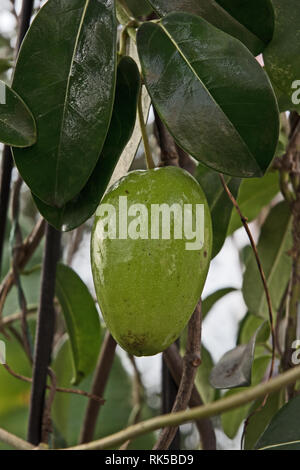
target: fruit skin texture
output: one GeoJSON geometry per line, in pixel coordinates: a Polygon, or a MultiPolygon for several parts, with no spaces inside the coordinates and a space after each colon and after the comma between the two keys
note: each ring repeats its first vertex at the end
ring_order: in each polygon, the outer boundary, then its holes
{"type": "MultiPolygon", "coordinates": [[[[150,215],[152,204],[205,204],[205,219],[204,246],[201,250],[190,251],[185,249],[187,239],[162,239],[154,240],[150,238],[133,240],[129,238],[125,240],[104,238],[100,236],[99,209],[97,212],[91,238],[91,263],[96,292],[103,317],[110,332],[123,349],[136,356],[153,355],[164,350],[177,339],[190,318],[201,295],[207,274],[211,254],[212,236],[211,219],[204,193],[194,178],[185,171],[175,167],[166,167],[152,170],[131,172],[114,185],[102,200],[101,204],[108,203],[115,206],[118,220],[118,212],[119,196],[127,196],[128,206],[139,203],[147,206],[150,215]]],[[[129,224],[133,218],[128,217],[129,224]]]]}

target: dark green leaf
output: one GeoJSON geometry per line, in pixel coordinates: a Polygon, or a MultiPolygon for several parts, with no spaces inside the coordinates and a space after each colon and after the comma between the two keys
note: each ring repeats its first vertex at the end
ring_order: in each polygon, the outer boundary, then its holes
{"type": "Polygon", "coordinates": [[[132,13],[134,17],[138,17],[142,16],[144,17],[150,14],[153,10],[147,0],[126,0],[126,3],[128,7],[132,13]]]}
{"type": "MultiPolygon", "coordinates": [[[[242,213],[248,220],[250,222],[258,216],[263,208],[269,204],[279,191],[279,178],[277,172],[269,172],[262,178],[256,178],[243,180],[240,187],[238,198],[238,203],[242,213]]],[[[228,229],[227,235],[231,234],[236,230],[242,226],[241,220],[236,210],[232,210],[231,217],[228,229]]]]}
{"type": "Polygon", "coordinates": [[[265,44],[268,44],[272,38],[274,30],[274,11],[272,5],[271,0],[216,0],[218,4],[222,6],[226,11],[243,25],[256,36],[265,44]]]}
{"type": "Polygon", "coordinates": [[[245,450],[252,450],[257,442],[259,438],[265,430],[272,418],[277,412],[281,406],[282,398],[282,391],[273,393],[269,396],[264,406],[261,408],[262,400],[256,401],[250,411],[251,414],[254,413],[249,421],[246,429],[244,445],[245,450]],[[253,412],[257,410],[257,412],[253,412]]]}
{"type": "Polygon", "coordinates": [[[28,108],[21,98],[17,94],[17,93],[7,86],[4,82],[0,81],[0,142],[17,147],[28,147],[34,144],[36,140],[36,128],[33,116],[28,108]]]}
{"type": "Polygon", "coordinates": [[[138,95],[140,90],[140,75],[137,67],[134,61],[128,57],[123,57],[119,63],[118,70],[115,99],[112,117],[109,129],[101,155],[93,172],[86,185],[76,198],[68,203],[60,209],[47,205],[33,195],[36,204],[38,209],[47,221],[57,229],[67,231],[72,230],[83,223],[94,214],[101,199],[106,190],[116,165],[121,154],[132,134],[136,118],[136,111],[138,95]]]}
{"type": "MultiPolygon", "coordinates": [[[[276,312],[289,280],[291,272],[292,262],[291,256],[288,255],[288,251],[292,248],[291,227],[291,215],[288,203],[282,202],[273,208],[263,226],[257,247],[259,256],[264,270],[271,298],[273,309],[276,312]]],[[[254,255],[252,254],[246,267],[243,285],[243,294],[245,301],[250,313],[264,318],[268,318],[268,310],[265,293],[254,255]]]]}
{"type": "Polygon", "coordinates": [[[283,407],[279,411],[274,417],[266,430],[259,440],[255,447],[256,449],[265,450],[300,450],[300,429],[299,425],[300,405],[300,396],[298,396],[291,400],[283,407]]]}
{"type": "Polygon", "coordinates": [[[226,295],[232,292],[236,291],[236,289],[234,288],[228,287],[230,288],[223,288],[216,291],[210,295],[205,298],[202,303],[202,318],[204,318],[214,305],[217,302],[226,295]]]}
{"type": "MultiPolygon", "coordinates": [[[[196,171],[196,178],[200,184],[206,196],[209,206],[212,218],[213,234],[213,241],[212,258],[216,256],[222,247],[226,238],[229,224],[233,208],[233,206],[224,189],[218,173],[199,164],[196,171]]],[[[237,198],[241,179],[229,177],[225,177],[225,181],[234,197],[237,198]]]]}
{"type": "Polygon", "coordinates": [[[13,86],[30,108],[36,120],[38,137],[37,143],[30,149],[13,151],[16,164],[23,178],[34,194],[46,203],[60,207],[73,198],[85,185],[95,166],[104,143],[111,116],[114,95],[116,55],[116,24],[114,8],[114,0],[73,0],[72,3],[58,0],[49,0],[39,12],[33,22],[21,48],[17,63],[13,82],[13,86]]]}
{"type": "Polygon", "coordinates": [[[241,1],[233,0],[200,0],[149,0],[153,6],[160,15],[164,15],[176,11],[183,11],[195,14],[203,18],[218,28],[235,37],[245,44],[254,55],[259,54],[270,40],[272,36],[273,28],[273,11],[268,0],[255,0],[255,5],[253,5],[253,0],[244,1],[241,6],[241,1]]]}
{"type": "Polygon", "coordinates": [[[288,98],[290,104],[286,109],[296,109],[300,112],[300,82],[300,56],[299,52],[300,34],[300,4],[298,0],[272,0],[275,12],[275,24],[274,35],[272,40],[264,52],[264,59],[265,67],[272,81],[280,93],[285,97],[285,102],[288,98]],[[293,94],[296,101],[293,104],[293,94]]]}
{"type": "MultiPolygon", "coordinates": [[[[222,414],[221,418],[222,424],[223,429],[225,433],[229,438],[233,439],[238,431],[239,428],[244,419],[249,415],[252,404],[248,403],[233,410],[222,414]]],[[[270,362],[270,356],[262,356],[255,359],[253,363],[252,372],[252,381],[253,385],[259,384],[265,376],[266,370],[270,362]]],[[[246,389],[242,388],[238,388],[227,391],[224,396],[227,397],[232,396],[246,389]]]]}
{"type": "Polygon", "coordinates": [[[72,269],[65,265],[59,264],[57,268],[56,285],[56,294],[62,309],[70,339],[72,351],[74,374],[73,383],[78,384],[95,366],[98,357],[101,341],[101,333],[99,316],[93,299],[86,286],[76,273],[72,269]]]}
{"type": "Polygon", "coordinates": [[[201,18],[185,13],[172,13],[158,23],[143,23],[137,34],[138,49],[146,85],[158,113],[179,145],[198,160],[217,171],[240,177],[262,176],[268,167],[274,155],[278,139],[279,129],[279,119],[276,99],[266,74],[252,55],[239,41],[214,27],[201,18]]]}
{"type": "Polygon", "coordinates": [[[268,324],[266,323],[259,327],[249,342],[249,343],[240,345],[224,354],[224,355],[212,370],[210,377],[210,381],[213,387],[219,389],[228,389],[252,385],[251,384],[252,368],[254,357],[256,343],[260,342],[262,337],[264,340],[266,335],[265,330],[268,330],[268,336],[269,334],[268,324]]]}

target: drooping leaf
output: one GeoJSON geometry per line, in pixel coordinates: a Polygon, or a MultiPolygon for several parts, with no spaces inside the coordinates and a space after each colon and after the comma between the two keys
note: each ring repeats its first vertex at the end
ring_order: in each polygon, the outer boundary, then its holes
{"type": "Polygon", "coordinates": [[[244,450],[252,450],[257,442],[259,438],[263,433],[270,422],[272,418],[277,412],[280,408],[282,404],[282,391],[273,393],[269,396],[264,406],[261,408],[262,400],[257,400],[254,404],[250,410],[250,414],[254,413],[253,414],[250,419],[247,426],[245,435],[244,446],[244,450]]]}
{"type": "Polygon", "coordinates": [[[232,292],[236,291],[236,289],[231,287],[227,287],[229,288],[223,288],[216,291],[205,298],[202,302],[202,318],[204,318],[214,305],[217,302],[226,295],[231,293],[232,292]]]}
{"type": "Polygon", "coordinates": [[[149,0],[157,12],[162,16],[175,11],[182,11],[192,13],[201,17],[216,27],[235,37],[245,44],[254,55],[258,55],[264,49],[266,44],[271,40],[273,31],[273,11],[269,0],[250,0],[241,2],[240,0],[149,0]]]}
{"type": "MultiPolygon", "coordinates": [[[[222,414],[221,419],[223,429],[226,435],[231,439],[233,439],[237,433],[242,422],[249,415],[252,404],[248,402],[248,404],[241,406],[230,411],[222,414]]],[[[270,362],[270,356],[266,355],[257,358],[254,360],[252,370],[252,382],[254,386],[260,383],[266,374],[266,370],[270,362]]],[[[242,388],[237,388],[227,391],[224,396],[225,397],[233,396],[246,389],[242,388]]]]}
{"type": "Polygon", "coordinates": [[[218,4],[222,6],[226,11],[242,24],[265,44],[268,44],[272,38],[274,30],[274,12],[271,0],[216,0],[218,4]]]}
{"type": "Polygon", "coordinates": [[[101,333],[99,315],[96,308],[95,303],[87,287],[76,273],[69,267],[59,263],[57,267],[56,286],[56,294],[62,309],[70,339],[74,370],[73,384],[77,384],[94,369],[98,357],[101,341],[101,333]]]}
{"type": "MultiPolygon", "coordinates": [[[[199,164],[196,171],[196,178],[200,184],[206,196],[209,206],[212,218],[213,234],[213,241],[212,258],[216,256],[222,247],[226,238],[229,224],[233,208],[233,206],[224,189],[219,177],[218,173],[203,166],[204,165],[199,164]]],[[[241,182],[240,179],[225,176],[225,181],[234,197],[237,198],[239,187],[241,182]]]]}
{"type": "MultiPolygon", "coordinates": [[[[248,220],[250,222],[258,216],[263,208],[269,204],[279,191],[279,187],[278,172],[269,172],[262,178],[244,179],[241,184],[237,201],[242,213],[248,220]]],[[[227,235],[231,234],[236,230],[242,226],[241,220],[236,210],[232,210],[231,217],[228,229],[227,235]]]]}
{"type": "Polygon", "coordinates": [[[213,387],[219,389],[228,389],[247,386],[251,385],[252,369],[252,365],[254,360],[254,356],[256,343],[265,339],[267,329],[269,336],[269,327],[266,321],[262,326],[259,327],[251,339],[247,344],[242,344],[224,354],[224,355],[212,370],[210,377],[210,381],[213,387]]]}
{"type": "Polygon", "coordinates": [[[300,396],[297,396],[280,409],[278,413],[274,416],[266,430],[257,443],[255,447],[256,449],[265,450],[300,450],[300,430],[299,425],[300,403],[300,396]]]}
{"type": "Polygon", "coordinates": [[[264,59],[265,67],[272,81],[285,98],[285,100],[289,99],[290,104],[287,109],[295,109],[300,111],[299,92],[300,85],[299,81],[300,61],[299,49],[300,35],[300,5],[298,0],[271,0],[275,11],[275,23],[274,34],[272,40],[264,51],[264,59]],[[298,102],[294,101],[298,98],[298,102]]]}
{"type": "Polygon", "coordinates": [[[262,176],[273,158],[277,143],[279,131],[279,122],[277,104],[273,90],[265,73],[249,51],[237,40],[217,29],[199,17],[185,13],[173,13],[163,18],[158,24],[146,23],[141,26],[137,35],[137,43],[145,82],[155,108],[177,142],[183,149],[201,162],[215,170],[234,176],[243,177],[262,176]]]}
{"type": "Polygon", "coordinates": [[[0,81],[0,142],[9,145],[17,147],[28,147],[34,144],[36,140],[36,128],[34,119],[29,109],[17,93],[7,86],[4,82],[0,81]]]}
{"type": "Polygon", "coordinates": [[[140,90],[140,75],[137,67],[134,61],[128,57],[123,57],[120,62],[118,68],[115,99],[112,117],[108,133],[102,151],[95,168],[87,183],[80,193],[72,200],[67,203],[61,209],[47,205],[33,195],[34,200],[38,209],[47,221],[57,229],[67,231],[72,230],[79,226],[94,214],[101,199],[106,190],[119,158],[132,134],[136,119],[136,111],[138,95],[140,90]]]}
{"type": "MultiPolygon", "coordinates": [[[[263,267],[271,299],[273,310],[276,312],[286,288],[291,274],[292,260],[288,253],[292,246],[291,231],[291,215],[289,207],[286,202],[281,202],[274,207],[271,211],[263,226],[257,247],[259,256],[263,267]]],[[[268,310],[265,292],[253,253],[248,262],[244,276],[243,286],[242,290],[245,301],[250,313],[264,318],[268,318],[268,310]]]]}
{"type": "MultiPolygon", "coordinates": [[[[103,398],[105,399],[105,403],[101,407],[95,431],[94,438],[98,439],[124,429],[128,424],[129,417],[132,411],[132,392],[131,381],[129,375],[124,368],[118,355],[116,355],[103,398]]],[[[74,395],[61,393],[63,394],[56,394],[53,406],[53,416],[55,425],[60,433],[69,445],[74,445],[78,443],[78,439],[86,408],[86,400],[82,397],[74,395]]],[[[61,346],[56,355],[53,366],[59,386],[70,387],[72,375],[71,368],[72,368],[71,349],[69,340],[66,340],[61,346]]],[[[154,434],[150,433],[143,438],[139,438],[133,441],[133,449],[151,449],[155,443],[154,434]]],[[[91,390],[93,375],[89,374],[80,385],[80,389],[87,391],[91,390]]],[[[143,411],[143,420],[151,416],[149,410],[143,411]]]]}
{"type": "Polygon", "coordinates": [[[56,0],[49,0],[41,9],[34,20],[20,50],[13,81],[13,88],[24,100],[31,110],[36,120],[38,137],[37,143],[29,149],[14,151],[15,162],[23,178],[34,194],[46,203],[60,207],[75,196],[85,185],[95,166],[103,146],[110,120],[114,96],[116,56],[116,24],[114,6],[114,0],[73,0],[72,5],[68,2],[56,0]]]}

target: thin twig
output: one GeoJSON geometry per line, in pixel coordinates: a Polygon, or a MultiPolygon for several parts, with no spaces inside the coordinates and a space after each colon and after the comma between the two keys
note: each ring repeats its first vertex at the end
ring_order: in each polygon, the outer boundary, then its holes
{"type": "MultiPolygon", "coordinates": [[[[185,355],[183,361],[183,372],[176,399],[172,409],[172,413],[186,409],[189,403],[191,396],[197,371],[197,369],[201,363],[200,351],[201,345],[201,300],[197,306],[189,322],[188,329],[188,336],[185,355]]],[[[154,447],[155,450],[167,450],[174,439],[177,430],[176,426],[171,428],[165,428],[162,432],[157,442],[154,447]]]]}
{"type": "Polygon", "coordinates": [[[21,311],[21,326],[24,350],[30,361],[32,364],[32,348],[27,321],[27,303],[20,276],[18,264],[18,252],[23,243],[22,234],[19,222],[20,194],[23,181],[21,177],[19,176],[14,184],[12,199],[12,220],[13,224],[12,229],[14,242],[14,246],[12,248],[12,267],[15,285],[16,285],[18,294],[18,300],[21,311]]]}
{"type": "MultiPolygon", "coordinates": [[[[92,388],[92,395],[103,396],[107,383],[114,359],[116,347],[116,343],[113,337],[107,332],[104,339],[99,358],[94,377],[92,388]]],[[[84,419],[80,437],[80,442],[82,443],[89,442],[93,437],[100,409],[99,404],[91,400],[88,403],[84,419]]]]}
{"type": "MultiPolygon", "coordinates": [[[[0,190],[0,274],[1,270],[4,244],[8,209],[10,196],[11,176],[12,176],[13,162],[10,147],[6,146],[4,148],[1,163],[0,190]]],[[[17,41],[15,51],[15,57],[16,57],[24,37],[29,27],[34,4],[34,0],[23,0],[22,7],[18,24],[19,28],[17,41]]]]}
{"type": "Polygon", "coordinates": [[[254,253],[257,264],[262,281],[266,297],[268,307],[270,327],[271,331],[272,343],[272,355],[271,366],[269,376],[269,380],[273,375],[275,362],[276,352],[276,344],[274,324],[274,319],[272,306],[271,299],[269,291],[267,284],[266,277],[262,265],[257,249],[257,247],[247,222],[247,218],[243,215],[237,202],[235,198],[232,194],[225,181],[224,177],[220,173],[220,179],[224,189],[239,215],[247,234],[254,253]]]}
{"type": "MultiPolygon", "coordinates": [[[[22,271],[33,255],[42,240],[45,230],[46,221],[41,217],[30,234],[24,241],[22,245],[18,250],[18,261],[17,265],[19,271],[22,271]]],[[[0,286],[0,326],[1,328],[2,313],[6,298],[14,284],[14,279],[13,268],[7,274],[3,280],[0,286]]]]}
{"type": "MultiPolygon", "coordinates": [[[[175,382],[179,386],[181,379],[183,371],[183,360],[176,345],[177,344],[172,344],[163,354],[164,361],[170,371],[175,382]]],[[[214,430],[212,423],[210,419],[206,418],[207,419],[197,420],[195,423],[198,429],[201,440],[203,450],[216,450],[216,438],[214,430]]],[[[203,405],[203,401],[195,385],[193,387],[189,405],[191,408],[196,407],[203,405]]]]}
{"type": "MultiPolygon", "coordinates": [[[[246,232],[250,241],[251,246],[255,256],[256,261],[259,271],[266,297],[268,308],[272,342],[272,354],[270,371],[268,377],[268,381],[272,378],[274,371],[276,355],[276,336],[275,332],[273,311],[272,306],[270,294],[267,284],[266,278],[259,255],[257,249],[257,247],[247,222],[247,218],[243,215],[239,206],[235,198],[228,187],[222,174],[220,174],[220,179],[224,189],[239,215],[246,232]]],[[[245,421],[242,436],[242,444],[244,439],[247,427],[252,417],[265,406],[268,398],[268,394],[266,394],[259,408],[249,415],[245,421]]]]}
{"type": "MultiPolygon", "coordinates": [[[[95,401],[101,404],[102,406],[105,402],[105,400],[99,396],[94,395],[82,390],[62,387],[56,386],[55,391],[61,393],[65,393],[77,395],[85,397],[95,401]]],[[[2,366],[6,369],[8,373],[17,379],[25,382],[31,384],[32,382],[32,378],[24,376],[15,372],[6,364],[2,364],[2,366]]],[[[50,389],[49,385],[45,385],[47,389],[50,389]]]]}
{"type": "Polygon", "coordinates": [[[1,428],[0,429],[0,441],[3,442],[12,447],[19,450],[36,450],[37,448],[31,444],[11,433],[1,428]]]}

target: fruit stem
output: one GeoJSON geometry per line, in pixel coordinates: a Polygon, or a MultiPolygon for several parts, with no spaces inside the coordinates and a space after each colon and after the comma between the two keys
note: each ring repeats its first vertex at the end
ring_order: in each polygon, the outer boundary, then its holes
{"type": "Polygon", "coordinates": [[[147,168],[151,169],[155,168],[155,166],[152,155],[148,138],[146,126],[144,118],[142,100],[142,86],[141,88],[138,103],[138,113],[141,132],[143,141],[146,160],[147,168]]]}

